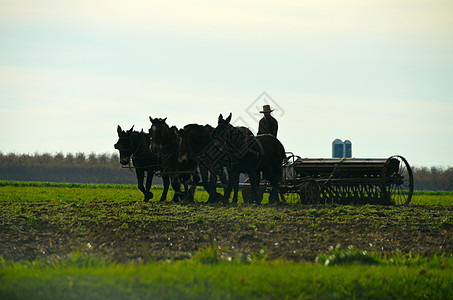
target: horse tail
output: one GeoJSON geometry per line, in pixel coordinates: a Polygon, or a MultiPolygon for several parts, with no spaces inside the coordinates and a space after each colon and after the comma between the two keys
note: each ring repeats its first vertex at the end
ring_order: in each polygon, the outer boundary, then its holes
{"type": "Polygon", "coordinates": [[[276,138],[277,142],[278,142],[279,152],[279,158],[282,160],[286,159],[286,152],[284,147],[282,143],[276,138]]]}

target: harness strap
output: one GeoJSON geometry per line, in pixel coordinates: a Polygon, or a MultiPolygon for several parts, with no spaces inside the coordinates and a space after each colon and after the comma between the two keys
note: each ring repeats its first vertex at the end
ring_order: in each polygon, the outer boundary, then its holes
{"type": "Polygon", "coordinates": [[[141,141],[138,146],[134,153],[131,155],[131,159],[132,158],[137,154],[144,142],[144,138],[142,139],[141,140],[141,141]]]}
{"type": "Polygon", "coordinates": [[[167,161],[172,155],[177,154],[177,148],[173,147],[176,145],[173,143],[171,143],[171,144],[167,146],[163,146],[159,154],[160,158],[161,156],[162,161],[167,161]]]}
{"type": "Polygon", "coordinates": [[[259,152],[251,149],[248,150],[249,152],[255,154],[257,157],[258,159],[260,156],[264,156],[264,149],[262,144],[256,136],[253,136],[254,140],[258,145],[259,148],[259,152]]]}

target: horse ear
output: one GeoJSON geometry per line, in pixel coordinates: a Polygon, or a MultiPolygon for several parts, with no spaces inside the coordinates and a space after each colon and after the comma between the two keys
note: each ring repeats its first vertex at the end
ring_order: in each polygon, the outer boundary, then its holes
{"type": "Polygon", "coordinates": [[[118,124],[117,128],[117,132],[119,136],[122,132],[122,129],[118,124]]]}
{"type": "Polygon", "coordinates": [[[166,121],[167,117],[161,120],[163,121],[164,123],[166,121]]]}
{"type": "Polygon", "coordinates": [[[153,123],[153,119],[150,115],[149,118],[149,119],[151,123],[153,123]]]}
{"type": "Polygon", "coordinates": [[[130,132],[132,132],[135,125],[133,125],[129,131],[130,132]]]}
{"type": "Polygon", "coordinates": [[[218,122],[219,124],[223,121],[223,117],[221,113],[218,118],[218,122]]]}
{"type": "Polygon", "coordinates": [[[225,120],[227,124],[229,124],[231,120],[232,116],[232,115],[231,111],[229,115],[225,120]]]}

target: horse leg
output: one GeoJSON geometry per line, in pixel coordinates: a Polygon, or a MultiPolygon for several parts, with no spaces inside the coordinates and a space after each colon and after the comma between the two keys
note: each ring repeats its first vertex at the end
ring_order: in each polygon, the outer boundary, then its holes
{"type": "Polygon", "coordinates": [[[181,200],[186,201],[190,201],[190,193],[188,185],[184,180],[183,187],[184,185],[183,199],[181,200]]]}
{"type": "MultiPolygon", "coordinates": [[[[182,193],[182,200],[185,201],[192,202],[194,201],[194,197],[195,187],[197,187],[191,184],[190,183],[191,179],[191,176],[189,175],[181,175],[180,178],[181,182],[182,181],[184,188],[184,193],[182,193]],[[189,186],[189,184],[190,185],[190,189],[189,186]]],[[[195,178],[194,176],[194,180],[198,180],[195,178]]]]}
{"type": "Polygon", "coordinates": [[[233,200],[232,198],[232,203],[236,204],[238,202],[238,198],[239,182],[240,173],[236,172],[234,172],[230,178],[230,183],[233,189],[234,189],[233,200]]]}
{"type": "Polygon", "coordinates": [[[207,201],[214,202],[218,202],[222,197],[222,195],[221,194],[217,192],[217,175],[215,174],[210,174],[210,177],[208,185],[209,185],[210,193],[209,200],[207,201]]]}
{"type": "Polygon", "coordinates": [[[178,176],[171,176],[171,185],[174,190],[174,195],[172,199],[173,202],[178,202],[180,198],[181,199],[182,199],[182,195],[180,183],[178,176]]]}
{"type": "Polygon", "coordinates": [[[237,179],[237,181],[236,179],[233,183],[234,196],[233,194],[233,203],[237,203],[238,201],[239,184],[239,175],[237,179]]]}
{"type": "Polygon", "coordinates": [[[286,199],[285,199],[284,195],[280,190],[279,184],[282,179],[283,175],[282,165],[282,161],[280,160],[274,160],[273,165],[273,169],[275,176],[274,180],[275,180],[273,187],[273,191],[275,188],[275,197],[277,202],[279,202],[279,192],[282,198],[282,203],[286,203],[286,199]]]}
{"type": "Polygon", "coordinates": [[[279,187],[278,184],[282,176],[282,172],[281,165],[280,161],[272,161],[271,166],[270,168],[266,170],[265,175],[271,184],[272,187],[269,198],[269,203],[278,203],[279,201],[278,191],[279,187]]]}
{"type": "Polygon", "coordinates": [[[163,185],[164,187],[163,192],[160,199],[161,202],[166,200],[166,199],[170,184],[170,180],[168,175],[162,175],[163,185]]]}
{"type": "Polygon", "coordinates": [[[184,200],[190,202],[194,202],[194,195],[196,186],[192,185],[191,184],[189,188],[189,185],[186,181],[184,184],[184,191],[185,189],[184,196],[184,200]]]}
{"type": "Polygon", "coordinates": [[[215,187],[216,181],[216,175],[211,173],[207,167],[206,167],[202,164],[200,164],[199,168],[200,170],[202,185],[207,193],[209,194],[208,203],[210,202],[214,202],[217,200],[216,185],[215,187]]]}
{"type": "MultiPolygon", "coordinates": [[[[218,193],[216,189],[217,179],[219,179],[221,183],[225,186],[226,185],[228,185],[229,181],[228,175],[228,171],[227,169],[222,167],[223,168],[214,168],[214,170],[212,171],[210,171],[212,175],[212,178],[216,196],[216,200],[221,199],[222,197],[222,195],[218,193]]],[[[223,187],[223,190],[225,196],[226,187],[223,187]]]]}
{"type": "Polygon", "coordinates": [[[224,190],[224,201],[227,205],[229,202],[229,201],[231,193],[233,186],[233,181],[234,176],[233,176],[232,172],[228,173],[230,174],[228,182],[226,188],[224,190]]]}
{"type": "Polygon", "coordinates": [[[193,202],[195,201],[195,197],[194,197],[196,189],[200,181],[201,180],[197,170],[194,170],[192,174],[191,179],[189,175],[189,180],[191,181],[191,185],[189,190],[189,194],[188,196],[190,201],[193,202]]]}
{"type": "Polygon", "coordinates": [[[260,203],[260,201],[258,193],[260,179],[260,175],[259,172],[256,172],[254,171],[249,173],[249,177],[251,188],[251,195],[250,199],[251,203],[261,204],[260,203]]]}
{"type": "Polygon", "coordinates": [[[278,182],[275,182],[275,180],[271,181],[270,182],[272,187],[270,192],[269,199],[269,203],[275,203],[279,202],[278,191],[278,182]]]}
{"type": "Polygon", "coordinates": [[[154,169],[149,169],[145,172],[147,173],[146,180],[146,189],[145,202],[147,202],[151,199],[152,199],[154,195],[153,194],[150,190],[151,190],[153,176],[154,174],[154,169]]]}
{"type": "Polygon", "coordinates": [[[144,174],[144,170],[142,169],[136,168],[136,175],[138,183],[138,188],[144,195],[144,200],[146,203],[149,199],[146,197],[148,196],[144,186],[143,183],[145,175],[144,174]]]}
{"type": "Polygon", "coordinates": [[[212,191],[210,186],[208,177],[209,177],[208,173],[208,169],[203,166],[203,164],[199,164],[199,168],[201,177],[201,183],[206,192],[209,194],[208,203],[211,199],[211,193],[212,191]]]}

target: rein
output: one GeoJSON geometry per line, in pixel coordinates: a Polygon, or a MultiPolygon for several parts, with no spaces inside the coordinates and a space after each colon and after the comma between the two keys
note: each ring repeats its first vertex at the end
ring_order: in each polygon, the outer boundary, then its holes
{"type": "Polygon", "coordinates": [[[159,167],[162,165],[160,164],[151,165],[140,167],[132,166],[130,160],[129,162],[129,166],[127,166],[121,165],[122,168],[127,169],[131,169],[129,170],[136,169],[145,169],[153,167],[159,167]]]}
{"type": "MultiPolygon", "coordinates": [[[[236,128],[234,127],[230,127],[229,130],[234,132],[233,137],[230,133],[230,140],[228,141],[234,148],[232,154],[239,158],[243,158],[247,153],[251,153],[255,155],[259,158],[265,155],[264,148],[261,142],[257,138],[256,136],[249,136],[245,134],[236,128]],[[251,147],[254,142],[258,145],[259,151],[252,150],[251,147]]],[[[230,148],[231,150],[231,145],[230,148]]]]}
{"type": "Polygon", "coordinates": [[[321,187],[323,187],[332,179],[335,172],[339,166],[343,163],[346,158],[342,158],[336,165],[335,163],[335,166],[333,170],[327,180],[323,183],[321,187]]]}
{"type": "Polygon", "coordinates": [[[142,145],[144,141],[144,138],[140,143],[135,151],[135,152],[132,153],[130,157],[133,158],[134,158],[134,157],[140,149],[140,148],[142,145]]]}
{"type": "MultiPolygon", "coordinates": [[[[259,148],[259,152],[251,149],[250,148],[249,146],[248,152],[253,153],[251,154],[256,154],[257,158],[261,157],[265,155],[264,150],[262,143],[258,140],[256,136],[253,136],[253,139],[257,144],[259,148]]],[[[251,144],[250,142],[249,144],[251,144]]]]}

